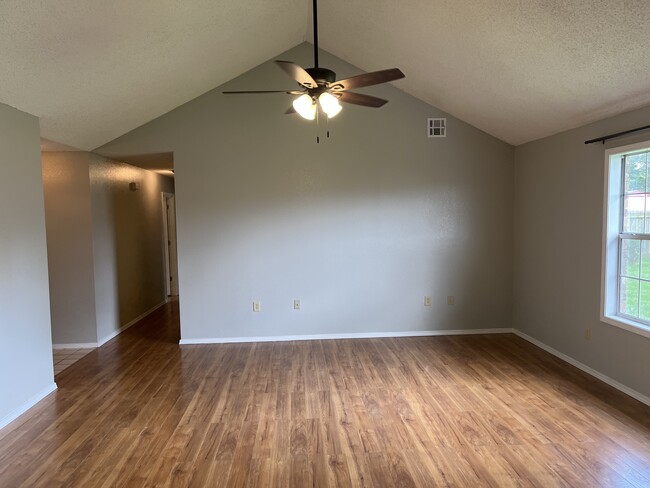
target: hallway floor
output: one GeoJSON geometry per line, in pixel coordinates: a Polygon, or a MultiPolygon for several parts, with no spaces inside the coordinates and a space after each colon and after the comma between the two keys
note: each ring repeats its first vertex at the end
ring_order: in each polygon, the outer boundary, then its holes
{"type": "Polygon", "coordinates": [[[89,353],[95,350],[95,348],[80,348],[78,349],[53,349],[54,375],[56,376],[67,368],[82,358],[89,353]]]}

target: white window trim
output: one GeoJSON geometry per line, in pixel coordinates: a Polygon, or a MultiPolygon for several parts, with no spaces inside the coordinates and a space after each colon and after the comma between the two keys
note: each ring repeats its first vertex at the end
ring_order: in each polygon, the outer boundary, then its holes
{"type": "Polygon", "coordinates": [[[621,200],[622,157],[616,157],[636,151],[648,150],[650,146],[650,141],[613,148],[605,150],[605,176],[604,193],[602,259],[601,276],[601,308],[600,315],[601,321],[640,335],[650,338],[650,326],[622,316],[618,314],[618,294],[619,238],[620,226],[622,217],[619,205],[609,207],[611,199],[621,200]]]}

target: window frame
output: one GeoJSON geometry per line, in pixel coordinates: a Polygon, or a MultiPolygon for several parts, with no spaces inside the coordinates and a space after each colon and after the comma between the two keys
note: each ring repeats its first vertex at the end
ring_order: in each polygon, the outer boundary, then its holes
{"type": "Polygon", "coordinates": [[[635,153],[650,151],[650,140],[639,143],[612,148],[605,151],[605,181],[604,188],[603,221],[602,261],[601,274],[601,304],[600,317],[601,321],[643,336],[650,338],[650,323],[637,318],[619,313],[619,290],[621,270],[621,250],[624,237],[650,241],[650,234],[643,234],[623,233],[624,170],[623,161],[625,156],[635,153]]]}

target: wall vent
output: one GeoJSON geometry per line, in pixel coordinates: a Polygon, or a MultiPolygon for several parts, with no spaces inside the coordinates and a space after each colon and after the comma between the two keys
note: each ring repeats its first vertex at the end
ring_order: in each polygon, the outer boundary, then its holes
{"type": "Polygon", "coordinates": [[[427,132],[429,138],[446,137],[446,118],[428,118],[427,121],[427,132]]]}

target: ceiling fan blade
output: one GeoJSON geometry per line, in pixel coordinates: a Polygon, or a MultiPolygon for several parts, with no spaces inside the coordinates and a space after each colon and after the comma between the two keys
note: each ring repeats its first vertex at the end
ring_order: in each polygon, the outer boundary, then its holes
{"type": "Polygon", "coordinates": [[[383,70],[367,73],[334,82],[329,86],[334,90],[347,90],[370,86],[388,82],[403,78],[406,76],[397,68],[383,70]]]}
{"type": "Polygon", "coordinates": [[[315,88],[317,85],[316,81],[311,77],[311,75],[301,67],[293,62],[287,61],[276,60],[275,63],[279,67],[292,78],[296,81],[303,86],[310,88],[315,88]]]}
{"type": "Polygon", "coordinates": [[[303,93],[303,91],[295,90],[283,90],[277,91],[224,91],[221,93],[226,94],[258,94],[277,93],[281,93],[294,95],[298,95],[303,93]]]}
{"type": "Polygon", "coordinates": [[[343,102],[352,104],[365,106],[369,107],[378,108],[382,106],[388,102],[387,100],[372,96],[368,95],[350,92],[335,92],[336,96],[343,102]]]}

